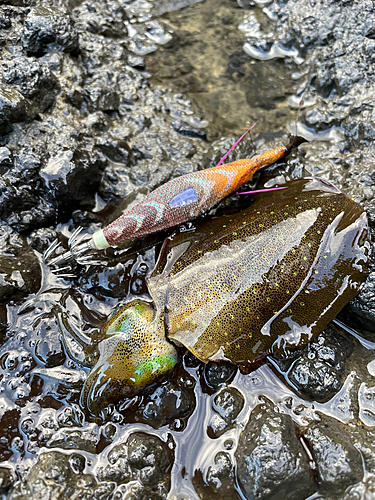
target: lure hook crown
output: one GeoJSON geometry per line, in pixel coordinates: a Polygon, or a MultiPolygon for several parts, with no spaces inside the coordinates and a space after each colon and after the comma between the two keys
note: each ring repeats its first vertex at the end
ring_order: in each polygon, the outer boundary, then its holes
{"type": "Polygon", "coordinates": [[[96,252],[96,248],[90,235],[85,234],[81,235],[83,229],[82,227],[78,227],[71,236],[68,241],[68,250],[53,257],[59,250],[63,248],[58,239],[54,240],[44,253],[43,258],[44,261],[48,266],[53,268],[52,272],[61,277],[77,277],[72,272],[75,265],[78,264],[86,266],[104,264],[104,262],[94,258],[96,252]]]}

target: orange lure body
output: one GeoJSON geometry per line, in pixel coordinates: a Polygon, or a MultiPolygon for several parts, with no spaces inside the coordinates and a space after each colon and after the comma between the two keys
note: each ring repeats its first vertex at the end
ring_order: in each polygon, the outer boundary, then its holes
{"type": "Polygon", "coordinates": [[[234,193],[244,184],[249,181],[258,170],[283,158],[295,147],[303,141],[296,137],[288,146],[279,146],[251,159],[245,159],[180,176],[170,181],[153,191],[141,201],[126,211],[123,215],[99,232],[100,240],[103,244],[95,245],[100,249],[155,232],[165,230],[189,221],[206,212],[230,194],[234,193]]]}

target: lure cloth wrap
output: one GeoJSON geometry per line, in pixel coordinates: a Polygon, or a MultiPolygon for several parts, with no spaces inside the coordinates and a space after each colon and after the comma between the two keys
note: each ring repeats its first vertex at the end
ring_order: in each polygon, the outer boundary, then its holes
{"type": "Polygon", "coordinates": [[[285,146],[281,146],[252,159],[246,159],[181,176],[174,179],[154,190],[141,201],[128,210],[120,217],[103,229],[103,234],[109,245],[115,245],[124,241],[146,235],[155,232],[165,230],[191,220],[206,212],[224,198],[234,192],[245,183],[251,179],[255,172],[265,165],[271,164],[284,156],[288,150],[285,146]]]}

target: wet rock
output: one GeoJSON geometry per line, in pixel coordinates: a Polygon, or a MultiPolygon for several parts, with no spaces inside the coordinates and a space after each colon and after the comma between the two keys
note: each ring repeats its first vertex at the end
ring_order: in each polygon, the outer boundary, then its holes
{"type": "MultiPolygon", "coordinates": [[[[47,386],[51,384],[55,393],[57,398],[65,398],[67,402],[78,403],[81,390],[87,375],[84,370],[70,369],[59,366],[56,367],[48,368],[40,368],[38,367],[33,370],[33,374],[38,379],[48,382],[47,386]]],[[[62,406],[58,403],[58,407],[62,406]]]]}
{"type": "Polygon", "coordinates": [[[5,30],[10,28],[11,27],[11,23],[10,19],[2,16],[0,18],[0,29],[4,29],[5,30]]]}
{"type": "Polygon", "coordinates": [[[45,445],[49,448],[57,447],[68,450],[71,449],[83,450],[91,453],[95,453],[97,445],[99,441],[99,432],[97,424],[91,424],[83,429],[78,429],[62,428],[57,431],[45,445]]]}
{"type": "Polygon", "coordinates": [[[147,124],[143,121],[143,117],[139,117],[139,126],[142,130],[137,136],[136,140],[129,142],[132,154],[129,165],[111,165],[107,168],[102,181],[100,193],[103,199],[116,201],[117,209],[113,216],[125,210],[132,202],[140,200],[145,194],[171,179],[171,176],[182,175],[190,172],[198,167],[197,154],[201,151],[202,145],[177,134],[171,128],[164,125],[153,126],[149,129],[143,130],[147,124]]]}
{"type": "Polygon", "coordinates": [[[362,382],[359,388],[358,393],[359,417],[362,423],[370,427],[375,426],[375,386],[370,383],[362,382]]]}
{"type": "Polygon", "coordinates": [[[167,12],[175,11],[202,1],[203,0],[179,0],[175,1],[167,0],[158,0],[153,4],[154,14],[161,15],[167,12]]]}
{"type": "Polygon", "coordinates": [[[142,420],[156,427],[159,427],[175,420],[187,418],[192,412],[195,406],[195,398],[191,391],[170,382],[168,382],[156,388],[150,396],[146,396],[142,406],[141,414],[142,420]]]}
{"type": "Polygon", "coordinates": [[[113,481],[120,485],[129,482],[133,480],[138,482],[139,493],[141,498],[146,497],[152,498],[156,500],[166,498],[168,492],[170,488],[170,476],[169,472],[173,462],[170,452],[166,444],[157,437],[138,432],[131,434],[126,443],[114,446],[108,455],[108,466],[98,468],[98,478],[102,481],[113,481]]]}
{"type": "Polygon", "coordinates": [[[113,267],[107,266],[100,274],[94,273],[91,275],[80,277],[80,289],[85,292],[91,294],[100,300],[104,297],[111,297],[120,299],[124,298],[128,295],[130,287],[130,271],[134,262],[132,259],[128,259],[126,263],[127,264],[119,263],[113,267]]]}
{"type": "Polygon", "coordinates": [[[234,465],[233,465],[231,456],[227,453],[221,451],[216,454],[211,465],[208,466],[206,477],[204,478],[197,474],[195,476],[192,481],[195,489],[199,497],[204,500],[234,500],[238,499],[238,495],[234,488],[235,480],[234,465]]]}
{"type": "Polygon", "coordinates": [[[36,363],[31,354],[24,349],[17,348],[19,349],[3,349],[2,355],[0,359],[0,384],[2,387],[3,396],[7,396],[18,406],[24,406],[31,390],[30,379],[30,373],[35,366],[36,363]]]}
{"type": "Polygon", "coordinates": [[[113,0],[105,0],[99,3],[99,2],[94,5],[90,2],[83,2],[75,9],[73,13],[78,23],[85,29],[92,33],[98,34],[103,36],[117,38],[123,38],[127,31],[125,23],[128,18],[126,11],[119,1],[113,0]]]}
{"type": "Polygon", "coordinates": [[[52,51],[60,50],[68,53],[77,51],[78,47],[78,34],[70,17],[52,6],[39,6],[31,9],[26,18],[22,36],[23,45],[28,52],[37,54],[41,54],[52,51]]]}
{"type": "Polygon", "coordinates": [[[207,482],[210,487],[216,492],[220,494],[222,498],[228,498],[228,490],[232,490],[234,483],[234,469],[233,464],[231,458],[229,454],[225,452],[220,452],[216,454],[214,460],[214,464],[208,468],[207,477],[207,482]]]}
{"type": "Polygon", "coordinates": [[[186,123],[176,120],[172,120],[172,126],[176,132],[182,135],[187,137],[206,140],[206,134],[204,131],[197,129],[194,128],[190,125],[186,123]]]}
{"type": "Polygon", "coordinates": [[[7,338],[7,330],[8,322],[6,305],[2,304],[1,306],[0,304],[0,346],[1,346],[6,342],[7,338]]]}
{"type": "MultiPolygon", "coordinates": [[[[159,75],[163,73],[172,92],[155,87],[143,70],[154,73],[151,59],[130,55],[129,47],[145,51],[170,35],[167,16],[160,22],[149,17],[185,5],[190,0],[121,3],[116,0],[74,2],[74,11],[60,15],[56,30],[50,16],[35,16],[36,1],[10,0],[0,11],[0,43],[3,49],[2,85],[19,94],[25,103],[25,116],[9,115],[1,137],[0,164],[1,252],[17,256],[25,251],[26,234],[33,247],[41,251],[59,230],[66,234],[66,219],[96,229],[122,210],[171,177],[215,164],[236,140],[227,137],[213,145],[206,157],[207,143],[199,139],[206,130],[208,136],[236,135],[239,129],[253,123],[249,103],[256,103],[268,111],[256,108],[254,121],[259,120],[255,133],[270,131],[256,139],[257,152],[285,142],[286,123],[298,122],[324,134],[318,142],[315,134],[306,149],[278,168],[284,176],[325,175],[375,213],[374,179],[373,74],[374,41],[372,37],[373,7],[365,1],[354,1],[349,9],[345,2],[294,0],[264,4],[246,0],[237,1],[250,12],[226,6],[222,17],[220,1],[214,7],[220,25],[214,25],[210,0],[196,7],[207,7],[208,14],[202,23],[210,38],[193,47],[193,30],[187,31],[185,11],[174,25],[173,39],[153,53],[161,55],[159,75]],[[275,62],[257,61],[242,50],[245,35],[235,30],[245,15],[256,13],[257,47],[268,51],[271,40],[282,41],[288,56],[275,62]],[[225,102],[217,98],[222,88],[205,66],[215,44],[224,52],[225,102]],[[94,178],[88,172],[75,191],[75,179],[70,180],[72,159],[63,154],[87,151],[94,178]],[[179,46],[191,47],[192,61],[180,56],[176,64],[167,61],[168,52],[179,46]],[[285,95],[295,91],[298,103],[303,93],[307,105],[298,113],[286,105],[285,95]],[[79,33],[80,56],[67,54],[72,44],[70,14],[79,33]],[[50,161],[62,156],[57,178],[41,177],[50,161]],[[94,206],[94,193],[88,189],[98,190],[97,178],[103,175],[95,214],[84,211],[94,206]],[[176,75],[194,102],[190,103],[174,86],[176,75]],[[201,121],[195,117],[198,101],[208,103],[201,121]],[[295,66],[295,47],[309,58],[295,66]],[[210,86],[198,73],[206,69],[210,86]],[[96,152],[103,164],[95,167],[96,152]],[[231,94],[230,81],[234,82],[235,97],[231,94]],[[38,50],[38,58],[25,55],[38,50]],[[34,50],[26,46],[35,42],[34,50]]],[[[52,280],[54,289],[47,308],[38,300],[20,314],[16,306],[7,303],[11,338],[0,354],[9,353],[3,375],[9,375],[9,383],[1,382],[1,415],[6,407],[14,411],[1,421],[0,456],[7,461],[13,454],[22,477],[28,464],[22,457],[25,452],[39,454],[41,447],[52,441],[59,426],[62,430],[60,440],[79,447],[82,434],[73,436],[66,430],[83,432],[88,424],[76,404],[86,372],[76,368],[67,355],[64,366],[57,366],[61,359],[48,356],[58,344],[58,329],[45,318],[60,300],[61,287],[70,298],[77,289],[93,296],[90,315],[96,319],[129,293],[129,268],[124,264],[109,270],[94,269],[76,281],[52,280]],[[35,353],[39,362],[55,365],[17,374],[21,354],[30,366],[35,353]],[[51,421],[33,415],[41,406],[51,412],[51,421]],[[41,308],[48,331],[34,324],[41,308]],[[34,421],[19,431],[18,422],[26,423],[30,416],[34,421]]],[[[153,444],[143,440],[143,462],[138,468],[131,465],[127,450],[110,465],[117,479],[116,494],[110,475],[102,486],[83,474],[87,464],[84,456],[71,450],[63,458],[34,469],[14,492],[21,498],[78,497],[148,498],[167,497],[167,478],[159,489],[146,484],[148,476],[168,478],[169,472],[154,475],[153,444]],[[61,480],[46,478],[46,472],[60,470],[64,464],[69,472],[61,480]]],[[[344,430],[364,455],[366,471],[374,472],[373,430],[373,382],[361,379],[359,395],[361,428],[354,442],[353,420],[344,430]]],[[[202,473],[204,484],[202,498],[231,498],[233,469],[228,454],[214,451],[215,459],[202,473]]],[[[120,436],[123,421],[138,422],[153,421],[173,426],[174,422],[167,419],[168,394],[155,393],[155,400],[143,394],[144,407],[113,416],[120,436]]],[[[329,346],[327,359],[315,353],[315,361],[329,366],[314,374],[312,364],[307,367],[314,387],[321,383],[320,375],[327,374],[326,391],[330,380],[336,380],[330,369],[340,365],[340,356],[329,346]]],[[[359,313],[373,331],[372,295],[365,293],[359,313]]],[[[219,367],[215,376],[207,375],[208,392],[216,391],[226,379],[225,367],[219,367]]],[[[353,496],[374,496],[370,477],[358,486],[348,486],[353,496]]],[[[241,142],[228,160],[248,157],[253,149],[250,140],[241,142]]],[[[184,393],[176,383],[172,411],[186,410],[184,393]]],[[[312,410],[308,403],[295,408],[295,419],[309,419],[312,410]]],[[[156,468],[166,455],[171,468],[170,448],[153,436],[163,449],[163,454],[156,455],[156,468]]],[[[96,451],[101,452],[108,444],[102,426],[96,451]]],[[[306,484],[304,474],[300,483],[290,485],[291,496],[306,484]]],[[[258,479],[272,485],[266,466],[258,479]]],[[[272,418],[252,423],[259,430],[272,418]]],[[[357,402],[356,383],[350,398],[357,402]]],[[[293,452],[298,459],[301,449],[296,444],[293,452]]],[[[68,311],[76,318],[78,307],[68,311]]],[[[226,415],[226,405],[216,407],[226,415]]],[[[176,441],[185,434],[173,433],[176,441]]],[[[357,364],[352,355],[350,369],[357,364]]],[[[259,444],[260,432],[254,436],[259,444]]],[[[284,432],[287,425],[278,425],[284,432]]],[[[79,329],[86,323],[78,321],[79,329]]]]}
{"type": "Polygon", "coordinates": [[[37,60],[36,58],[28,57],[18,57],[3,63],[3,79],[6,84],[13,86],[15,90],[31,101],[36,111],[45,111],[54,103],[60,87],[57,79],[50,70],[47,64],[37,60]]]}
{"type": "Polygon", "coordinates": [[[0,256],[0,302],[3,302],[11,297],[15,298],[32,293],[36,293],[40,287],[41,279],[39,262],[34,254],[30,252],[31,253],[25,253],[16,257],[10,256],[0,256]]]}
{"type": "Polygon", "coordinates": [[[9,255],[18,255],[24,252],[25,241],[20,235],[16,233],[16,231],[7,224],[3,223],[0,228],[0,253],[3,254],[5,253],[9,255]]]}
{"type": "Polygon", "coordinates": [[[27,115],[27,104],[25,98],[16,90],[10,87],[0,87],[0,126],[4,132],[9,131],[9,124],[16,122],[21,121],[25,119],[27,115]]]}
{"type": "Polygon", "coordinates": [[[307,430],[302,433],[311,452],[316,465],[316,479],[319,490],[319,492],[330,497],[343,495],[346,488],[361,481],[364,473],[361,453],[358,450],[352,443],[349,436],[337,421],[328,417],[322,416],[321,421],[309,426],[307,430]]]}
{"type": "MultiPolygon", "coordinates": [[[[17,230],[22,232],[27,230],[34,226],[38,226],[52,217],[54,211],[52,205],[45,200],[45,194],[41,184],[38,171],[41,165],[40,159],[32,153],[21,153],[15,156],[12,166],[6,169],[0,180],[0,217],[6,220],[6,224],[17,230]]],[[[9,232],[5,224],[1,230],[9,232]]]]}
{"type": "MultiPolygon", "coordinates": [[[[86,496],[89,490],[90,497],[94,500],[105,500],[110,498],[115,487],[113,483],[98,484],[94,476],[90,474],[77,473],[75,465],[71,460],[69,456],[57,451],[51,451],[40,455],[38,462],[32,467],[30,471],[24,479],[16,484],[9,496],[9,500],[25,500],[29,498],[82,498],[86,496]]],[[[79,455],[80,460],[84,462],[86,457],[79,455]]],[[[75,454],[76,458],[79,454],[75,454]]]]}
{"type": "MultiPolygon", "coordinates": [[[[111,89],[101,82],[97,82],[92,85],[90,89],[82,92],[82,97],[86,102],[91,113],[117,111],[120,104],[120,90],[113,85],[111,89]]],[[[93,121],[93,116],[90,123],[100,130],[102,124],[97,121],[94,125],[93,121]]],[[[100,118],[104,119],[97,113],[96,118],[100,118]]]]}
{"type": "Polygon", "coordinates": [[[236,453],[237,467],[237,478],[242,494],[249,500],[254,498],[267,500],[283,498],[298,499],[303,499],[310,495],[310,474],[307,459],[302,446],[296,435],[296,428],[290,416],[283,414],[277,413],[268,405],[258,405],[252,412],[248,423],[240,436],[238,447],[236,453]]]}
{"type": "Polygon", "coordinates": [[[43,254],[51,244],[56,238],[56,233],[53,229],[47,228],[40,228],[31,232],[29,236],[28,242],[32,247],[36,251],[43,255],[43,254]]]}
{"type": "Polygon", "coordinates": [[[76,474],[82,474],[86,466],[86,459],[84,456],[77,453],[72,453],[69,457],[69,462],[72,469],[76,474]]]}
{"type": "Polygon", "coordinates": [[[218,437],[225,433],[228,430],[234,427],[238,416],[244,406],[244,399],[241,393],[236,388],[230,387],[226,389],[222,389],[214,398],[213,403],[213,411],[216,413],[210,423],[210,426],[207,433],[212,437],[218,437]]]}
{"type": "Polygon", "coordinates": [[[369,69],[374,53],[374,44],[373,35],[375,20],[370,2],[355,2],[347,16],[344,4],[338,4],[334,1],[324,2],[316,2],[312,9],[306,0],[293,0],[279,10],[274,27],[273,47],[279,43],[284,47],[299,51],[298,55],[306,58],[300,62],[298,70],[299,87],[294,98],[294,107],[302,97],[306,103],[303,120],[307,126],[304,131],[312,130],[320,133],[314,137],[319,141],[307,149],[308,153],[303,163],[304,169],[311,174],[324,176],[333,181],[350,196],[363,204],[368,210],[372,219],[375,212],[374,197],[372,190],[374,181],[372,165],[374,157],[373,137],[374,131],[368,117],[374,115],[374,108],[371,97],[374,85],[374,76],[369,69]],[[325,138],[329,138],[330,144],[318,143],[325,138]],[[345,41],[341,35],[345,31],[345,41]]]}
{"type": "Polygon", "coordinates": [[[13,156],[10,150],[6,147],[0,147],[0,171],[2,174],[6,172],[6,170],[12,166],[13,164],[13,156]]]}
{"type": "Polygon", "coordinates": [[[294,362],[288,373],[288,377],[292,384],[305,394],[318,401],[325,401],[329,399],[341,389],[344,380],[345,366],[345,361],[351,353],[353,349],[353,345],[351,341],[343,337],[336,331],[331,328],[325,328],[327,329],[314,340],[302,351],[302,355],[294,362]]]}
{"type": "Polygon", "coordinates": [[[136,68],[140,69],[144,69],[145,65],[144,57],[143,59],[141,56],[137,56],[129,54],[128,60],[128,64],[133,67],[136,68]]]}
{"type": "Polygon", "coordinates": [[[85,417],[83,412],[78,405],[73,405],[71,406],[67,406],[61,409],[58,413],[56,419],[60,427],[81,427],[85,421],[85,417]]]}
{"type": "Polygon", "coordinates": [[[0,457],[1,461],[7,460],[13,455],[13,451],[11,449],[11,444],[14,439],[21,437],[18,430],[17,426],[14,425],[14,422],[18,422],[21,413],[19,408],[15,409],[8,409],[7,407],[5,412],[4,409],[4,401],[2,401],[3,405],[0,421],[0,457]]]}
{"type": "Polygon", "coordinates": [[[375,340],[374,330],[375,332],[375,270],[372,270],[361,290],[358,296],[350,302],[341,315],[347,323],[356,329],[361,329],[361,335],[371,341],[375,340]]]}
{"type": "Polygon", "coordinates": [[[73,151],[69,150],[63,151],[50,158],[48,162],[40,171],[40,175],[44,180],[47,187],[51,190],[50,195],[51,199],[57,202],[61,210],[66,210],[68,206],[72,209],[81,205],[86,206],[94,205],[93,194],[98,188],[100,183],[102,172],[106,164],[105,159],[90,145],[81,144],[81,146],[73,151]]]}
{"type": "Polygon", "coordinates": [[[9,468],[3,466],[1,467],[0,468],[0,494],[6,494],[15,481],[16,479],[14,472],[9,468]]]}
{"type": "Polygon", "coordinates": [[[361,454],[363,461],[364,466],[369,475],[373,477],[375,470],[375,434],[374,427],[368,427],[364,425],[361,425],[351,432],[351,441],[355,443],[358,450],[361,454]]]}
{"type": "Polygon", "coordinates": [[[197,358],[189,351],[188,351],[184,354],[183,358],[184,364],[187,368],[194,368],[207,366],[197,358]]]}
{"type": "Polygon", "coordinates": [[[24,407],[30,398],[30,394],[32,389],[30,383],[30,376],[9,376],[6,382],[5,387],[9,399],[13,401],[14,405],[18,407],[24,407]]]}
{"type": "Polygon", "coordinates": [[[13,6],[20,6],[22,7],[27,6],[31,4],[33,4],[34,0],[7,0],[7,2],[6,3],[13,6]]]}
{"type": "Polygon", "coordinates": [[[210,362],[204,365],[204,379],[206,383],[209,388],[217,390],[221,385],[228,383],[233,379],[235,374],[237,370],[237,367],[233,365],[225,363],[220,363],[210,362]]]}
{"type": "MultiPolygon", "coordinates": [[[[35,425],[31,426],[33,438],[37,438],[37,446],[35,446],[35,452],[38,452],[37,447],[42,448],[50,440],[58,428],[55,416],[55,411],[48,408],[49,409],[43,409],[40,414],[38,420],[35,425]]],[[[25,421],[22,421],[22,430],[24,425],[25,421]]]]}
{"type": "MultiPolygon", "coordinates": [[[[38,341],[35,348],[35,354],[38,359],[47,367],[59,366],[64,363],[66,356],[60,339],[55,337],[50,338],[47,336],[38,341]]],[[[46,333],[48,334],[48,330],[46,333]]]]}
{"type": "Polygon", "coordinates": [[[132,159],[132,151],[129,145],[126,141],[122,140],[104,140],[104,137],[101,141],[99,138],[96,144],[109,160],[115,163],[120,163],[125,165],[129,165],[131,164],[130,160],[132,159]]]}
{"type": "Polygon", "coordinates": [[[367,500],[367,499],[371,500],[375,495],[375,481],[374,476],[369,476],[368,479],[358,484],[348,488],[344,495],[343,494],[342,500],[350,500],[356,498],[367,500]]]}

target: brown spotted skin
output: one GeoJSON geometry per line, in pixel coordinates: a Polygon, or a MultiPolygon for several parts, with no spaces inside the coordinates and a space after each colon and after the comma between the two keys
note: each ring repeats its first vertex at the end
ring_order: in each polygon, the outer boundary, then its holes
{"type": "Polygon", "coordinates": [[[360,284],[367,278],[370,251],[367,218],[362,208],[332,185],[318,179],[303,179],[289,182],[283,191],[259,195],[249,209],[232,216],[225,216],[200,222],[192,233],[182,232],[166,241],[157,266],[149,283],[149,289],[160,311],[164,311],[167,335],[171,341],[184,345],[201,360],[226,360],[243,365],[254,361],[262,354],[271,352],[283,357],[295,349],[303,347],[317,335],[358,292],[360,284]]]}

